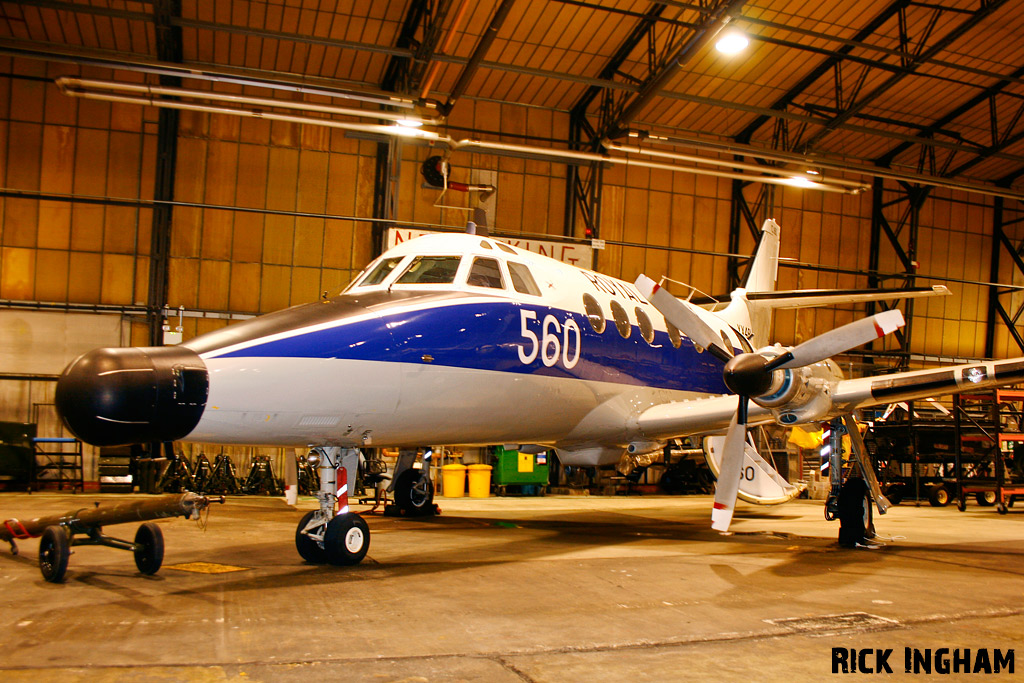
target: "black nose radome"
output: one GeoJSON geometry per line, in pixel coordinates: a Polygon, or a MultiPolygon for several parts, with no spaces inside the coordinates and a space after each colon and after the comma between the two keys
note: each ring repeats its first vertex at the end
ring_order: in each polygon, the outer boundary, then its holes
{"type": "Polygon", "coordinates": [[[174,440],[184,437],[196,427],[204,410],[209,390],[209,376],[203,360],[192,350],[177,346],[135,348],[100,348],[82,355],[65,369],[57,383],[55,401],[57,409],[68,428],[81,440],[99,446],[174,440]]]}

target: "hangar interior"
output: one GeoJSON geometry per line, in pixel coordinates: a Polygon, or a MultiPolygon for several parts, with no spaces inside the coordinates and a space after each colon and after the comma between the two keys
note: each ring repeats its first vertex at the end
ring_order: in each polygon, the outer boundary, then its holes
{"type": "MultiPolygon", "coordinates": [[[[1011,1],[871,2],[499,0],[273,1],[25,1],[0,3],[0,343],[5,361],[0,377],[0,420],[37,423],[40,435],[62,433],[53,410],[53,379],[75,355],[98,346],[161,344],[166,327],[187,339],[242,319],[312,300],[345,286],[383,247],[391,229],[460,230],[475,215],[499,238],[543,240],[586,250],[596,271],[631,281],[640,273],[689,285],[702,294],[721,296],[738,284],[764,218],[774,218],[783,228],[779,289],[950,287],[952,297],[777,312],[771,338],[793,344],[880,309],[900,305],[909,320],[904,332],[841,359],[851,374],[1022,355],[1024,186],[1024,49],[1017,40],[1024,15],[1011,1]],[[737,30],[749,43],[735,55],[716,50],[717,41],[737,30]]],[[[95,480],[96,455],[86,447],[86,479],[95,480]]]]}

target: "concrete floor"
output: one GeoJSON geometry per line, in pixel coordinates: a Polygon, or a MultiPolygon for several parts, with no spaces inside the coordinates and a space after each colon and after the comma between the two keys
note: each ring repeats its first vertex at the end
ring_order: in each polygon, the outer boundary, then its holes
{"type": "MultiPolygon", "coordinates": [[[[924,680],[928,675],[904,675],[904,648],[1015,649],[1017,672],[1024,671],[1024,514],[1019,505],[1004,516],[971,504],[965,512],[904,504],[877,520],[878,532],[892,539],[882,550],[844,550],[834,542],[838,524],[824,521],[820,501],[797,501],[774,509],[741,505],[729,537],[709,530],[710,497],[581,497],[438,499],[443,516],[422,520],[367,516],[373,539],[367,560],[353,568],[304,565],[293,548],[294,528],[302,510],[314,508],[314,499],[301,499],[297,511],[278,499],[239,497],[213,508],[206,531],[183,519],[159,521],[167,544],[163,570],[152,578],[137,573],[130,553],[101,547],[76,547],[65,584],[44,583],[36,565],[37,540],[23,541],[19,557],[0,548],[0,679],[4,681],[283,681],[337,678],[358,681],[537,681],[822,680],[832,677],[832,648],[895,648],[889,662],[897,679],[924,680]],[[173,568],[192,561],[237,566],[239,571],[207,575],[173,568]]],[[[123,496],[0,493],[0,519],[68,512],[97,500],[121,501],[123,496]]],[[[134,526],[109,527],[106,533],[132,538],[134,526]]],[[[947,675],[943,681],[980,677],[947,675]]]]}

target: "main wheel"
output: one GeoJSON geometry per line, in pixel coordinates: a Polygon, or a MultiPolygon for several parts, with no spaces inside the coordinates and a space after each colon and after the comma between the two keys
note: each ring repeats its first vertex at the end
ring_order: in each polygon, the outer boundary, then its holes
{"type": "Polygon", "coordinates": [[[139,526],[134,539],[136,546],[134,553],[135,562],[138,569],[142,574],[153,575],[161,568],[164,555],[164,543],[162,531],[155,523],[147,522],[139,526]]]}
{"type": "Polygon", "coordinates": [[[434,494],[432,482],[426,477],[422,476],[422,470],[408,469],[401,474],[397,480],[394,492],[395,502],[404,514],[411,516],[422,516],[434,514],[433,501],[434,494]]]}
{"type": "Polygon", "coordinates": [[[370,536],[369,529],[366,523],[358,514],[350,513],[342,515],[338,515],[328,523],[325,531],[324,542],[324,553],[329,564],[342,566],[358,564],[366,556],[370,542],[370,536]]]}
{"type": "Polygon", "coordinates": [[[320,544],[305,533],[303,533],[307,526],[314,516],[318,514],[320,510],[315,510],[307,513],[302,517],[296,529],[295,540],[296,548],[302,559],[311,564],[323,564],[327,562],[327,557],[324,549],[320,544]]]}
{"type": "Polygon", "coordinates": [[[902,502],[904,495],[904,491],[902,486],[897,484],[889,487],[885,492],[886,497],[892,505],[898,505],[902,502]]]}
{"type": "Polygon", "coordinates": [[[939,507],[947,506],[950,500],[950,491],[943,485],[936,485],[931,490],[929,494],[929,502],[932,506],[939,507]]]}
{"type": "Polygon", "coordinates": [[[67,532],[62,526],[49,526],[44,531],[40,540],[39,551],[39,566],[43,577],[47,582],[58,583],[63,581],[68,564],[70,553],[70,540],[67,532]]]}
{"type": "Polygon", "coordinates": [[[974,495],[976,500],[979,505],[989,507],[995,505],[997,501],[996,491],[990,491],[978,492],[974,495]]]}

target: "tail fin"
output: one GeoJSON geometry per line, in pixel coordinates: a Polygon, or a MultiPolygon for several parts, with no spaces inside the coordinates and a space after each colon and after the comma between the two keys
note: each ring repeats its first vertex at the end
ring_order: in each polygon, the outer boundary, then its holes
{"type": "Polygon", "coordinates": [[[763,225],[761,238],[743,286],[731,292],[731,302],[719,315],[735,329],[747,336],[754,349],[767,346],[773,310],[783,308],[796,308],[877,301],[887,301],[935,296],[947,296],[952,293],[944,286],[897,289],[820,290],[776,291],[780,228],[774,220],[768,219],[763,225]]]}
{"type": "Polygon", "coordinates": [[[777,277],[780,237],[780,227],[774,220],[768,219],[763,223],[761,238],[746,278],[742,286],[732,292],[730,304],[720,315],[735,329],[747,334],[755,349],[767,345],[771,322],[772,308],[747,299],[747,293],[762,293],[775,291],[777,277]]]}

